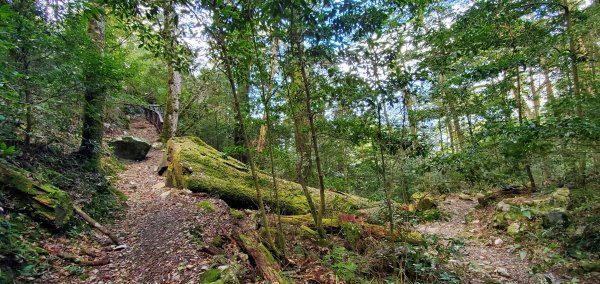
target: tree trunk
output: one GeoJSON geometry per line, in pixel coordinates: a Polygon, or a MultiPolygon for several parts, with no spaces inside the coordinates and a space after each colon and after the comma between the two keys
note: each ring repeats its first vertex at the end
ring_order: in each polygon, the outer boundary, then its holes
{"type": "Polygon", "coordinates": [[[241,109],[239,95],[238,97],[237,87],[232,69],[232,64],[231,59],[228,53],[227,47],[222,39],[218,38],[219,46],[221,50],[226,75],[228,79],[234,101],[234,107],[236,114],[236,118],[239,125],[244,143],[244,151],[247,158],[251,171],[253,185],[256,192],[261,222],[262,226],[265,228],[265,232],[267,244],[271,249],[276,249],[269,228],[269,223],[267,217],[261,190],[259,186],[257,171],[253,158],[252,149],[247,136],[244,121],[244,114],[241,109]]]}
{"type": "Polygon", "coordinates": [[[311,95],[308,78],[305,68],[305,64],[303,56],[302,43],[298,41],[298,50],[300,67],[306,98],[305,97],[306,109],[306,114],[308,119],[313,150],[314,152],[319,184],[319,190],[320,204],[318,214],[318,223],[316,224],[320,235],[323,239],[325,236],[322,227],[322,220],[325,213],[325,193],[324,178],[321,163],[315,124],[314,123],[314,116],[311,107],[311,95]]]}
{"type": "Polygon", "coordinates": [[[404,88],[404,102],[408,116],[409,126],[411,130],[411,134],[414,140],[417,136],[417,129],[418,123],[414,115],[413,104],[414,106],[413,97],[410,91],[406,85],[404,88]]]}
{"type": "Polygon", "coordinates": [[[383,139],[382,125],[381,108],[381,102],[378,102],[377,108],[378,122],[378,133],[377,138],[379,146],[379,152],[381,160],[381,175],[387,208],[388,221],[390,225],[390,235],[394,235],[394,219],[393,202],[392,200],[390,184],[387,175],[387,170],[385,160],[385,147],[383,139]]]}
{"type": "Polygon", "coordinates": [[[568,0],[563,0],[564,18],[565,18],[566,32],[568,37],[569,51],[569,56],[571,68],[572,77],[573,81],[573,95],[576,101],[575,111],[578,117],[583,117],[583,111],[581,103],[581,98],[579,76],[577,57],[577,43],[575,37],[572,21],[571,9],[568,0]]]}
{"type": "Polygon", "coordinates": [[[450,116],[446,116],[446,126],[448,134],[450,144],[450,148],[452,153],[455,153],[455,148],[454,137],[454,133],[451,122],[450,123],[451,119],[450,116]]]}
{"type": "MultiPolygon", "coordinates": [[[[99,166],[99,158],[101,151],[103,132],[104,109],[106,98],[106,87],[104,83],[106,79],[95,70],[85,70],[85,84],[83,124],[82,139],[79,151],[90,163],[91,169],[96,170],[99,166]]],[[[87,27],[87,31],[95,46],[97,53],[94,57],[95,64],[103,64],[102,59],[105,47],[104,28],[104,18],[99,12],[90,18],[87,27]]]]}
{"type": "Polygon", "coordinates": [[[553,90],[552,83],[549,76],[549,68],[545,61],[545,57],[541,57],[540,60],[540,64],[542,65],[543,69],[544,83],[546,91],[546,95],[548,102],[553,102],[554,100],[553,90]]]}
{"type": "Polygon", "coordinates": [[[181,76],[179,72],[173,68],[172,64],[168,64],[168,68],[169,78],[168,82],[169,88],[167,97],[166,102],[166,111],[165,118],[161,135],[164,142],[175,136],[177,129],[178,124],[179,108],[180,103],[179,99],[182,87],[181,82],[181,76]]]}
{"type": "MultiPolygon", "coordinates": [[[[313,149],[315,157],[315,162],[317,166],[317,172],[319,183],[319,209],[317,212],[315,223],[320,238],[325,239],[326,236],[322,226],[322,221],[325,211],[325,191],[323,175],[322,171],[315,126],[313,114],[311,108],[311,96],[310,87],[306,70],[306,63],[304,57],[302,28],[296,26],[295,15],[291,17],[290,27],[292,52],[292,54],[295,50],[297,62],[301,77],[305,98],[304,103],[305,117],[307,118],[311,139],[313,149]]],[[[293,9],[291,14],[294,14],[293,9]]]]}
{"type": "MultiPolygon", "coordinates": [[[[523,102],[521,94],[521,86],[520,69],[517,65],[516,74],[516,84],[515,97],[517,101],[518,121],[520,126],[524,125],[523,124],[523,102]]],[[[531,185],[531,187],[534,191],[536,189],[536,185],[535,180],[532,173],[529,157],[525,157],[525,169],[531,185]]]]}
{"type": "MultiPolygon", "coordinates": [[[[168,92],[166,102],[166,112],[161,137],[164,142],[165,142],[172,137],[174,137],[177,130],[179,114],[179,98],[182,90],[181,75],[179,71],[175,68],[171,59],[167,58],[167,67],[169,76],[168,83],[168,92]]],[[[175,10],[173,1],[166,1],[164,9],[164,25],[163,34],[166,39],[168,49],[173,52],[177,44],[176,40],[177,34],[177,26],[175,10]]]]}
{"type": "Polygon", "coordinates": [[[529,81],[531,94],[534,108],[533,111],[533,117],[531,118],[538,118],[540,114],[540,108],[541,106],[540,97],[535,85],[534,76],[532,67],[530,65],[529,70],[529,81]]]}

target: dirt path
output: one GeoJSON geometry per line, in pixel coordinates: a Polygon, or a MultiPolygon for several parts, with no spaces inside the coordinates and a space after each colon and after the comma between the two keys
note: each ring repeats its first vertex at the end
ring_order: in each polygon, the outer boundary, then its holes
{"type": "Polygon", "coordinates": [[[435,234],[445,238],[462,238],[466,241],[461,255],[449,260],[450,268],[464,275],[463,283],[494,283],[492,281],[503,283],[530,283],[531,273],[530,264],[519,257],[519,253],[512,244],[512,240],[503,236],[495,235],[494,231],[489,229],[485,220],[486,213],[476,209],[477,202],[472,200],[464,200],[457,197],[449,197],[440,203],[440,209],[450,215],[449,220],[423,224],[419,225],[417,229],[426,234],[435,234]]]}
{"type": "MultiPolygon", "coordinates": [[[[90,271],[85,283],[198,283],[200,276],[208,267],[212,256],[200,252],[201,246],[198,241],[194,241],[194,234],[201,234],[207,242],[213,236],[221,234],[227,235],[231,233],[231,221],[225,204],[213,199],[195,195],[178,190],[172,190],[165,187],[164,178],[156,175],[156,170],[164,151],[153,147],[148,154],[147,159],[139,162],[126,162],[127,169],[120,174],[117,186],[128,198],[127,202],[128,208],[125,218],[111,227],[124,241],[129,247],[120,251],[112,251],[108,253],[111,263],[90,271]],[[206,212],[195,205],[202,200],[210,200],[214,205],[215,212],[206,212]]],[[[152,143],[158,141],[158,136],[152,125],[140,117],[134,120],[130,125],[129,135],[144,138],[152,143]]]]}

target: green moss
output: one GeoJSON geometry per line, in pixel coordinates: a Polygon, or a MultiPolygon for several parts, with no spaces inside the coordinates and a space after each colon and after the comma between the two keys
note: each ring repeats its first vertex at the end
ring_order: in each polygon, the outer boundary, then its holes
{"type": "MultiPolygon", "coordinates": [[[[167,142],[167,152],[171,160],[167,174],[167,179],[171,186],[185,187],[193,191],[200,191],[217,195],[235,207],[256,207],[257,201],[256,191],[253,187],[253,181],[251,173],[246,165],[226,155],[209,146],[197,137],[176,137],[167,142]]],[[[279,179],[280,199],[281,209],[284,214],[303,214],[308,213],[308,206],[300,184],[279,179]]],[[[372,207],[376,205],[366,199],[355,196],[336,193],[331,191],[326,191],[326,202],[331,210],[338,210],[342,211],[372,207]]],[[[271,175],[258,170],[258,183],[263,195],[264,203],[271,208],[276,208],[276,203],[274,198],[271,175]]],[[[318,189],[308,188],[313,198],[318,198],[318,189]]]]}
{"type": "Polygon", "coordinates": [[[263,253],[266,258],[267,261],[271,264],[275,263],[276,261],[275,259],[269,250],[261,243],[256,244],[243,234],[238,235],[246,247],[249,247],[254,248],[259,250],[263,253]]]}
{"type": "Polygon", "coordinates": [[[245,215],[242,211],[231,208],[230,207],[229,212],[230,216],[235,219],[243,219],[245,215]]]}
{"type": "Polygon", "coordinates": [[[200,283],[204,284],[207,283],[212,283],[219,280],[221,277],[221,271],[217,268],[212,268],[203,273],[200,280],[200,283]]]}
{"type": "Polygon", "coordinates": [[[202,201],[201,201],[197,203],[196,202],[196,207],[200,209],[205,210],[208,212],[213,212],[215,211],[213,205],[210,201],[206,200],[202,201]]]}
{"type": "Polygon", "coordinates": [[[29,177],[31,174],[26,171],[7,164],[2,163],[0,166],[0,189],[14,192],[21,196],[33,211],[33,214],[43,219],[51,222],[57,227],[61,227],[69,220],[73,213],[73,207],[69,195],[65,192],[52,185],[32,181],[29,177]]]}
{"type": "Polygon", "coordinates": [[[224,240],[222,236],[220,235],[218,235],[214,237],[210,243],[212,245],[216,247],[222,247],[223,243],[224,245],[224,240]]]}

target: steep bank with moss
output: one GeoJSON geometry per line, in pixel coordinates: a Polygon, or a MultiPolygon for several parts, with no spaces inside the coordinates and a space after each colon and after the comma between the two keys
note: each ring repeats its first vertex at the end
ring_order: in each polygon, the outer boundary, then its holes
{"type": "MultiPolygon", "coordinates": [[[[205,192],[217,195],[234,207],[256,207],[257,202],[256,193],[252,185],[252,176],[248,167],[242,163],[213,148],[197,137],[176,137],[168,141],[166,154],[168,159],[167,182],[171,186],[187,188],[195,192],[205,192]]],[[[284,214],[308,214],[308,206],[300,185],[289,181],[278,179],[278,187],[280,191],[280,199],[281,209],[284,214]]],[[[367,199],[353,195],[330,191],[326,191],[326,202],[330,211],[346,212],[375,206],[375,204],[367,199]]],[[[258,171],[259,185],[264,193],[265,204],[271,208],[276,208],[272,179],[267,173],[258,171]]],[[[318,199],[318,190],[314,188],[309,188],[313,198],[318,199]]]]}

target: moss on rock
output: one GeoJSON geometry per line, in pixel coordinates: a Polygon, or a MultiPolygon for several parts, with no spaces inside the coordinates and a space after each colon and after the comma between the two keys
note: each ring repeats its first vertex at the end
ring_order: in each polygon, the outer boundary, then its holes
{"type": "MultiPolygon", "coordinates": [[[[216,150],[197,137],[178,137],[168,140],[166,153],[168,162],[167,177],[168,186],[187,188],[195,192],[205,192],[217,195],[234,207],[245,208],[257,208],[257,199],[256,192],[253,187],[253,180],[249,167],[241,162],[230,157],[223,153],[216,150]]],[[[281,208],[284,214],[305,214],[310,212],[300,184],[280,179],[278,183],[281,208]]],[[[345,210],[361,209],[375,206],[375,204],[367,199],[352,195],[330,191],[326,191],[326,204],[335,204],[335,208],[327,208],[331,210],[343,208],[345,210]]],[[[266,172],[258,171],[258,183],[262,190],[265,203],[269,208],[275,208],[276,205],[273,192],[272,179],[266,172]]],[[[318,198],[318,189],[308,188],[314,198],[318,198]]]]}

